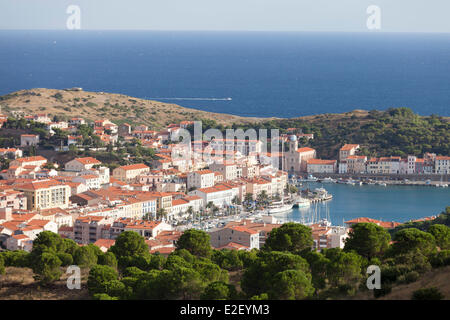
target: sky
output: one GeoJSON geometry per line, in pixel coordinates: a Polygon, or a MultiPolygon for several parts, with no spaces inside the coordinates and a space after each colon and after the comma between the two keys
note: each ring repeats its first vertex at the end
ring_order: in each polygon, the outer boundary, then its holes
{"type": "Polygon", "coordinates": [[[0,29],[66,29],[69,16],[66,12],[69,5],[77,5],[80,9],[80,28],[84,30],[210,30],[231,31],[288,31],[387,32],[450,32],[450,0],[269,0],[0,0],[0,29]],[[370,15],[366,11],[371,4],[380,8],[380,29],[369,30],[366,23],[370,15]]]}

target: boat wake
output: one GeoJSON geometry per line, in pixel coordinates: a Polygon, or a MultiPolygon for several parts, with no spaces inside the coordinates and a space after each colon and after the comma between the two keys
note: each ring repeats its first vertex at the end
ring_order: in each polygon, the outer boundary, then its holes
{"type": "Polygon", "coordinates": [[[170,98],[166,97],[156,97],[154,98],[147,98],[145,99],[154,100],[178,100],[197,101],[231,101],[232,99],[231,97],[225,98],[191,98],[185,97],[187,98],[179,97],[174,97],[170,98]]]}

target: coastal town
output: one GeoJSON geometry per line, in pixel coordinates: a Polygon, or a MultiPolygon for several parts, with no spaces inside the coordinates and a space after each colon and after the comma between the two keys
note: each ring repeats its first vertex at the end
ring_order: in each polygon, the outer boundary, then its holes
{"type": "MultiPolygon", "coordinates": [[[[4,249],[31,251],[34,239],[43,231],[51,231],[82,245],[93,243],[105,252],[113,245],[119,234],[125,231],[134,231],[144,237],[151,253],[169,254],[175,250],[175,245],[185,229],[194,228],[203,229],[209,233],[212,247],[218,249],[249,250],[262,247],[270,232],[282,225],[275,213],[285,212],[295,206],[308,206],[311,201],[330,200],[332,196],[317,190],[311,194],[300,191],[301,181],[329,181],[347,183],[386,183],[390,180],[415,181],[439,187],[446,187],[450,171],[450,156],[426,153],[421,157],[410,155],[404,158],[394,156],[373,158],[360,154],[359,144],[342,144],[338,159],[319,159],[315,149],[301,146],[300,141],[315,139],[313,135],[292,127],[280,135],[281,151],[269,153],[259,139],[201,139],[180,143],[180,134],[195,123],[188,121],[169,125],[162,130],[156,131],[144,125],[117,124],[106,119],[91,121],[78,117],[65,121],[53,118],[46,114],[33,114],[14,119],[0,114],[0,128],[10,133],[21,124],[21,132],[36,126],[44,133],[20,133],[20,141],[9,140],[10,145],[0,148],[2,163],[0,186],[0,243],[4,249]],[[79,156],[86,151],[97,153],[112,151],[120,152],[124,165],[102,161],[93,156],[79,156]],[[49,137],[58,137],[60,143],[49,147],[49,137]],[[130,145],[139,146],[140,154],[127,151],[130,145]],[[140,162],[145,151],[150,155],[140,162]]],[[[401,224],[361,217],[344,222],[345,226],[332,226],[328,220],[320,220],[309,223],[314,241],[314,249],[343,248],[351,226],[360,222],[372,222],[386,229],[392,229],[401,224]]]]}

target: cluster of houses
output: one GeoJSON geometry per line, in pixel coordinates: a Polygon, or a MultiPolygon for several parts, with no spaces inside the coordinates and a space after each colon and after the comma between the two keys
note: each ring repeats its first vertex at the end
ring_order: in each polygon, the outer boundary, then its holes
{"type": "Polygon", "coordinates": [[[411,155],[404,158],[394,156],[374,158],[361,155],[357,155],[361,145],[355,144],[346,144],[339,149],[339,160],[316,159],[316,150],[306,147],[298,148],[298,143],[296,134],[289,137],[289,151],[284,153],[284,166],[289,173],[301,174],[305,172],[309,174],[321,173],[358,174],[377,174],[390,175],[401,174],[405,175],[410,174],[450,174],[450,156],[438,156],[433,153],[425,153],[422,159],[411,155]]]}
{"type": "MultiPolygon", "coordinates": [[[[394,158],[369,159],[356,155],[359,145],[346,145],[341,148],[339,161],[317,159],[315,149],[298,146],[298,139],[314,139],[312,134],[290,134],[282,136],[289,144],[289,150],[281,153],[263,152],[262,141],[247,139],[213,139],[209,141],[193,141],[189,144],[171,143],[181,130],[191,125],[190,121],[170,125],[163,131],[153,131],[142,125],[133,127],[126,123],[117,125],[108,120],[97,120],[93,125],[94,133],[106,143],[118,144],[119,134],[126,141],[139,140],[143,146],[155,150],[156,158],[149,163],[136,163],[112,169],[94,157],[78,157],[60,164],[54,163],[48,167],[49,160],[42,156],[23,157],[22,149],[39,144],[39,135],[22,135],[20,145],[15,148],[0,149],[0,155],[10,158],[9,168],[0,171],[0,243],[10,250],[31,250],[33,241],[40,232],[48,230],[74,240],[81,245],[95,242],[102,250],[107,250],[121,232],[131,230],[145,236],[150,252],[170,253],[183,232],[176,226],[212,209],[230,208],[248,199],[249,195],[254,201],[262,194],[270,198],[282,197],[288,184],[288,173],[344,172],[357,173],[370,170],[392,170],[394,158]]],[[[261,221],[249,220],[231,222],[221,228],[210,230],[211,244],[214,248],[226,248],[240,250],[248,250],[261,247],[271,230],[280,226],[270,217],[265,217],[261,221]]],[[[343,247],[345,239],[348,235],[349,227],[335,227],[325,224],[311,225],[315,249],[338,247],[343,247]]],[[[433,170],[437,173],[448,169],[448,159],[428,154],[422,159],[408,157],[405,168],[402,159],[397,159],[397,171],[416,173],[419,167],[427,173],[429,163],[433,163],[433,170]]],[[[80,125],[87,124],[83,118],[74,118],[66,122],[54,122],[45,114],[24,117],[30,120],[46,123],[49,131],[57,128],[75,133],[80,125]]],[[[67,145],[79,143],[79,137],[69,135],[67,145]]],[[[0,123],[4,124],[6,118],[0,115],[0,123]]]]}

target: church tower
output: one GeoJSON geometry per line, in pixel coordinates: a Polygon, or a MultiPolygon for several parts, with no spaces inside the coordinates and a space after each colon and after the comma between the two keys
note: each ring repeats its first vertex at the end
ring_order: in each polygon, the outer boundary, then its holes
{"type": "Polygon", "coordinates": [[[297,151],[298,147],[298,143],[296,135],[291,135],[289,138],[289,150],[284,156],[285,160],[284,164],[284,170],[291,174],[295,173],[298,169],[298,155],[297,151]]]}
{"type": "Polygon", "coordinates": [[[292,135],[290,136],[289,149],[289,153],[295,152],[298,148],[298,142],[297,137],[296,135],[292,135]]]}

